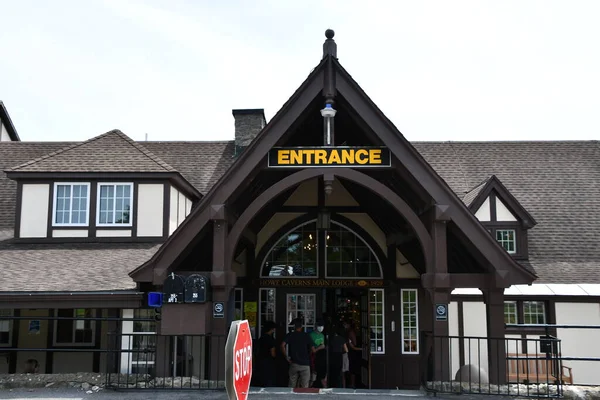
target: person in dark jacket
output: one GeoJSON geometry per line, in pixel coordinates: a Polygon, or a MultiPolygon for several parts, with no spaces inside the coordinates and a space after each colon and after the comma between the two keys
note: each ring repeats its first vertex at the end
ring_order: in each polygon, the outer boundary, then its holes
{"type": "Polygon", "coordinates": [[[330,336],[329,347],[330,351],[329,366],[329,387],[334,388],[338,388],[343,386],[342,381],[342,377],[343,355],[348,352],[345,335],[345,328],[341,325],[336,327],[332,336],[330,336]]]}
{"type": "Polygon", "coordinates": [[[263,333],[258,341],[257,361],[259,380],[260,384],[264,387],[270,387],[274,386],[276,375],[276,344],[275,339],[273,336],[277,325],[272,321],[265,321],[263,328],[263,333]]]}
{"type": "Polygon", "coordinates": [[[307,388],[309,385],[311,371],[310,370],[310,354],[315,351],[310,336],[304,332],[303,323],[301,319],[298,318],[293,321],[294,331],[289,333],[285,338],[281,344],[281,350],[284,356],[289,361],[289,387],[295,388],[296,387],[307,388]]]}

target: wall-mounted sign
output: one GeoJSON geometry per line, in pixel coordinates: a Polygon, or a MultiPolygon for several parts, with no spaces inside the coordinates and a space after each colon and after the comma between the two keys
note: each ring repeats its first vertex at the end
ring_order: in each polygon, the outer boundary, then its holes
{"type": "Polygon", "coordinates": [[[329,287],[333,288],[338,287],[355,287],[374,288],[387,286],[386,285],[384,280],[358,279],[310,279],[296,278],[292,279],[284,278],[266,278],[264,279],[259,279],[256,283],[261,287],[329,287]]]}
{"type": "Polygon", "coordinates": [[[389,149],[385,147],[352,147],[340,146],[328,147],[281,147],[271,149],[268,154],[268,167],[283,167],[287,168],[296,167],[338,167],[342,166],[353,167],[391,167],[391,155],[389,149]]]}
{"type": "Polygon", "coordinates": [[[447,304],[436,304],[435,307],[435,315],[436,321],[447,321],[448,315],[448,311],[447,304]]]}
{"type": "Polygon", "coordinates": [[[224,318],[225,316],[225,306],[224,302],[214,302],[213,305],[213,318],[224,318]]]}

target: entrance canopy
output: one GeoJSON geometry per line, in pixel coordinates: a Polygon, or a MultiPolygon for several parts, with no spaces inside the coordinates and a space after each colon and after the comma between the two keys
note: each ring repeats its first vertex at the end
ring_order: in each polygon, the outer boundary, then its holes
{"type": "Polygon", "coordinates": [[[500,288],[532,282],[537,276],[529,266],[520,264],[500,246],[450,188],[368,97],[338,61],[335,43],[331,37],[325,41],[323,59],[299,88],[243,152],[221,179],[206,195],[151,260],[130,274],[137,281],[160,285],[170,271],[179,268],[199,268],[213,273],[213,285],[236,285],[233,265],[243,251],[251,255],[245,263],[255,265],[256,246],[264,232],[265,225],[278,214],[291,213],[319,216],[319,221],[334,213],[364,214],[372,220],[384,237],[385,256],[398,253],[414,265],[425,287],[455,288],[460,287],[500,288]],[[336,191],[334,185],[340,185],[353,197],[353,205],[332,205],[330,200],[336,191]],[[286,203],[302,184],[316,181],[314,198],[307,193],[293,204],[286,203]],[[197,266],[199,252],[212,258],[209,265],[197,266]]]}

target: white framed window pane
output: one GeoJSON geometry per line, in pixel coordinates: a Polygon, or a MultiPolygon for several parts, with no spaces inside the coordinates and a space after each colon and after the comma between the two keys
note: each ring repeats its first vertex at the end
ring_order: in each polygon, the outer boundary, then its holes
{"type": "Polygon", "coordinates": [[[130,184],[106,184],[104,185],[100,185],[100,195],[98,217],[98,222],[101,224],[130,224],[131,196],[132,191],[130,184]]]}
{"type": "Polygon", "coordinates": [[[384,328],[384,289],[369,289],[369,322],[371,335],[370,340],[370,350],[371,354],[385,354],[383,327],[384,328]]]}
{"type": "Polygon", "coordinates": [[[516,253],[516,234],[515,230],[496,230],[496,239],[505,249],[509,253],[516,253]]]}
{"type": "Polygon", "coordinates": [[[401,331],[402,335],[402,353],[415,354],[419,353],[418,344],[418,314],[417,289],[401,289],[402,294],[401,299],[402,327],[401,331]]]}
{"type": "Polygon", "coordinates": [[[517,307],[516,302],[505,302],[504,305],[504,319],[506,324],[516,324],[517,322],[517,307]]]}
{"type": "Polygon", "coordinates": [[[545,303],[541,301],[523,301],[523,310],[524,324],[546,324],[545,303]]]}
{"type": "Polygon", "coordinates": [[[275,317],[275,309],[276,289],[271,289],[261,288],[259,294],[260,318],[260,322],[259,331],[258,335],[261,335],[263,331],[263,326],[265,321],[271,321],[276,322],[275,317]]]}
{"type": "Polygon", "coordinates": [[[57,184],[55,187],[55,207],[54,224],[86,224],[87,220],[88,198],[89,192],[87,184],[57,184]]]}

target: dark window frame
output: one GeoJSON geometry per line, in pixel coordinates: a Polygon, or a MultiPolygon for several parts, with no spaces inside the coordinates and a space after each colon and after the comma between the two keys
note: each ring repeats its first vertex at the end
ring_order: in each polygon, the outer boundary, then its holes
{"type": "Polygon", "coordinates": [[[504,319],[505,323],[514,323],[512,322],[507,322],[506,317],[506,303],[512,303],[516,304],[516,308],[517,324],[523,325],[523,328],[508,327],[506,330],[507,333],[521,332],[525,328],[527,332],[531,332],[536,333],[537,331],[544,332],[546,328],[531,328],[526,325],[531,325],[531,323],[525,323],[525,303],[538,302],[543,304],[544,310],[544,324],[549,324],[551,319],[550,310],[551,305],[549,301],[540,299],[506,299],[504,302],[504,319]]]}

